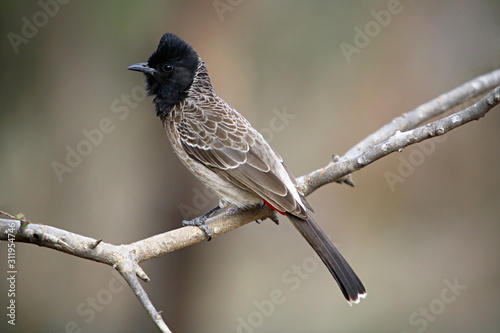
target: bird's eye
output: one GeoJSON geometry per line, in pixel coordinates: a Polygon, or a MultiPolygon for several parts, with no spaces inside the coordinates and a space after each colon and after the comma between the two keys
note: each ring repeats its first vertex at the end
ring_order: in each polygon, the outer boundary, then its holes
{"type": "Polygon", "coordinates": [[[164,64],[163,63],[162,68],[164,72],[169,72],[173,71],[174,67],[172,64],[170,64],[166,63],[168,64],[164,64]]]}

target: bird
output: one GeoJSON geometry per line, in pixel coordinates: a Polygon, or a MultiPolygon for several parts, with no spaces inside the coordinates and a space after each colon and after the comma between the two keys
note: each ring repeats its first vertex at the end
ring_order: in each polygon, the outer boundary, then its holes
{"type": "Polygon", "coordinates": [[[219,196],[219,205],[203,216],[191,221],[185,221],[184,225],[196,225],[201,228],[210,240],[211,232],[204,222],[221,208],[232,207],[244,209],[258,205],[266,205],[275,211],[286,216],[319,256],[338,284],[350,306],[366,296],[366,290],[359,278],[325,233],[311,216],[312,208],[307,202],[292,173],[278,153],[271,146],[258,131],[253,128],[250,122],[218,96],[211,82],[205,63],[191,45],[173,33],[165,33],[161,38],[158,46],[146,62],[131,65],[127,69],[145,74],[145,87],[149,96],[153,96],[156,114],[161,120],[173,149],[185,166],[206,186],[219,196]]]}

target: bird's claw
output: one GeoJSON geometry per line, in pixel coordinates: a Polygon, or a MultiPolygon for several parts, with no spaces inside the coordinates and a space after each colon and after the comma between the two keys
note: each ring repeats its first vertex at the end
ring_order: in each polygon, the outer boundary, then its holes
{"type": "Polygon", "coordinates": [[[209,242],[212,238],[213,234],[211,230],[209,228],[206,223],[207,218],[206,216],[202,216],[191,220],[184,220],[182,223],[183,226],[193,226],[197,227],[202,231],[203,231],[209,242]]]}
{"type": "Polygon", "coordinates": [[[272,216],[267,217],[270,219],[277,225],[279,225],[279,221],[276,211],[273,211],[271,215],[272,216]]]}
{"type": "Polygon", "coordinates": [[[191,220],[184,220],[182,223],[183,226],[194,226],[198,227],[201,231],[203,231],[206,236],[209,242],[212,238],[213,234],[206,224],[207,219],[211,217],[217,213],[220,209],[220,206],[218,205],[202,216],[195,218],[191,220]]]}
{"type": "Polygon", "coordinates": [[[272,221],[277,225],[279,225],[279,220],[276,211],[273,210],[270,215],[266,217],[261,219],[255,220],[256,223],[260,224],[267,218],[268,218],[272,221]]]}

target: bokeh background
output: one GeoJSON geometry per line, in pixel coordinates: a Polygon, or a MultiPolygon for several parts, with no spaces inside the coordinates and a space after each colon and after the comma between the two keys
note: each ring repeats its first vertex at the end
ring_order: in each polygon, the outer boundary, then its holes
{"type": "MultiPolygon", "coordinates": [[[[393,118],[477,76],[500,67],[500,3],[496,1],[403,1],[383,24],[377,23],[374,14],[391,6],[392,1],[73,1],[55,6],[53,1],[1,1],[0,84],[0,209],[11,213],[24,212],[29,219],[117,244],[128,243],[179,227],[182,220],[205,212],[217,202],[183,167],[172,151],[149,98],[143,96],[143,76],[126,70],[127,65],[147,60],[164,32],[174,32],[192,44],[206,62],[217,92],[264,133],[298,176],[325,165],[333,153],[340,154],[393,118]],[[347,58],[340,45],[355,47],[356,26],[363,31],[368,24],[373,36],[347,58]],[[67,165],[68,149],[86,149],[87,156],[73,157],[71,171],[57,177],[53,162],[67,165]],[[84,133],[98,128],[103,120],[108,132],[89,147],[84,133]],[[11,33],[30,36],[14,47],[11,33]],[[39,28],[22,27],[35,21],[39,28]]],[[[173,332],[498,332],[500,326],[500,277],[499,112],[498,108],[479,121],[468,124],[425,147],[419,144],[387,157],[354,174],[355,188],[330,184],[308,197],[318,220],[356,270],[370,294],[360,305],[349,307],[325,267],[316,264],[312,250],[285,220],[279,227],[270,222],[249,225],[221,237],[142,264],[152,280],[145,287],[173,332]],[[392,188],[386,179],[387,173],[398,174],[411,159],[414,166],[392,188]],[[281,295],[277,304],[269,305],[276,293],[281,295]]],[[[157,330],[131,291],[123,286],[109,267],[28,244],[18,245],[17,326],[6,325],[5,310],[1,310],[0,332],[153,332],[157,330]]],[[[0,308],[6,309],[6,279],[0,279],[0,308]]],[[[6,243],[0,243],[0,267],[6,272],[6,243]]]]}

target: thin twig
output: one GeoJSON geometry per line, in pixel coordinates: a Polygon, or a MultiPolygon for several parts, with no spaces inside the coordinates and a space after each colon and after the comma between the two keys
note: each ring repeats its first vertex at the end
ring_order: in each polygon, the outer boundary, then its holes
{"type": "Polygon", "coordinates": [[[490,73],[478,77],[465,83],[449,92],[445,93],[430,101],[398,117],[368,136],[353,147],[343,156],[347,158],[357,154],[385,140],[391,136],[397,131],[406,131],[414,128],[433,118],[443,114],[451,109],[487,92],[496,86],[500,85],[500,68],[490,73]]]}
{"type": "Polygon", "coordinates": [[[461,111],[455,113],[449,116],[417,128],[403,132],[397,131],[391,136],[385,140],[372,146],[368,147],[362,152],[355,154],[347,154],[336,162],[332,161],[326,167],[319,169],[297,179],[305,195],[309,195],[319,188],[366,166],[385,156],[397,151],[399,152],[409,145],[414,144],[433,137],[442,135],[450,131],[471,121],[480,119],[490,110],[500,103],[500,85],[473,105],[461,111]]]}

